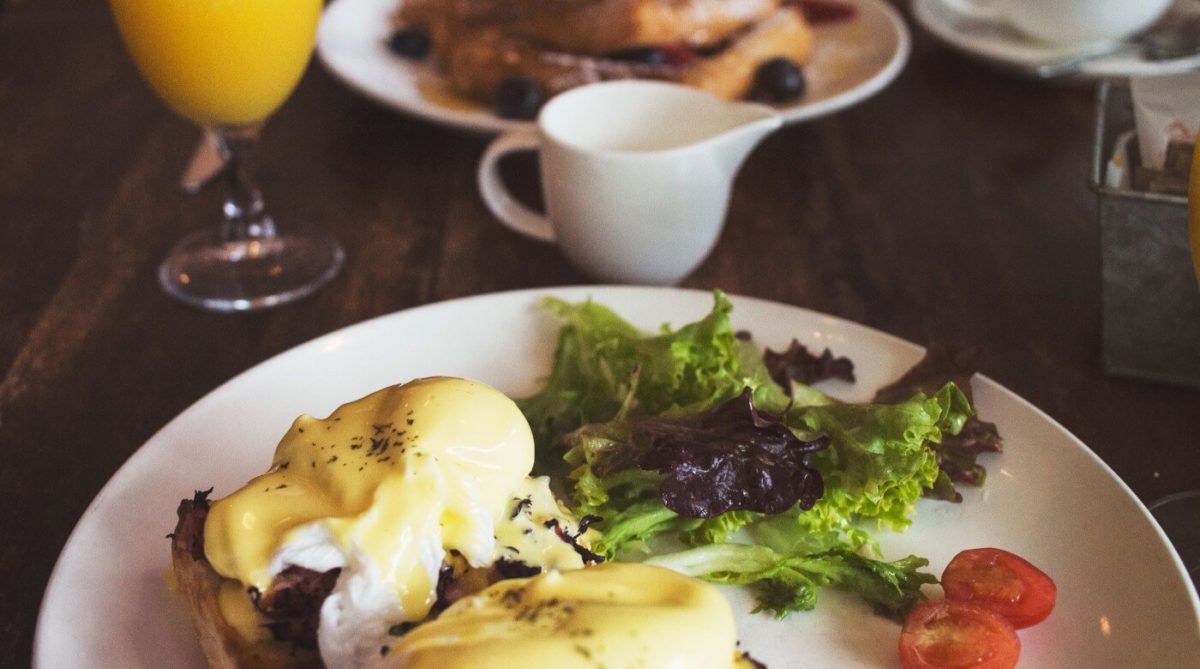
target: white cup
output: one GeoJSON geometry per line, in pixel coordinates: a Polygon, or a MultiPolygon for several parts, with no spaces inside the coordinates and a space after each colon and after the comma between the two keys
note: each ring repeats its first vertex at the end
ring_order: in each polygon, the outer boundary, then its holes
{"type": "Polygon", "coordinates": [[[968,17],[985,21],[1006,23],[1036,40],[1055,45],[1079,45],[1121,39],[1148,27],[1164,14],[1174,0],[941,0],[950,8],[968,17]]]}
{"type": "Polygon", "coordinates": [[[496,139],[485,152],[478,169],[478,184],[485,203],[501,222],[518,233],[558,245],[573,264],[593,278],[624,283],[673,284],[696,268],[714,247],[725,218],[733,177],[752,148],[783,122],[777,112],[763,105],[726,102],[702,91],[675,84],[647,81],[618,81],[580,87],[556,96],[540,111],[536,130],[513,131],[496,139]],[[503,154],[537,148],[547,217],[530,210],[513,198],[500,180],[496,165],[503,154]]]}

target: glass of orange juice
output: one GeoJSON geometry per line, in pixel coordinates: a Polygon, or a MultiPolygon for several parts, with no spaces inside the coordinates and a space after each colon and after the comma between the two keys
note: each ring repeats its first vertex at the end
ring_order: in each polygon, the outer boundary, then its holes
{"type": "Polygon", "coordinates": [[[345,256],[339,243],[331,235],[309,225],[279,226],[267,212],[254,176],[257,137],[262,124],[286,99],[300,79],[311,54],[323,0],[109,0],[113,14],[131,56],[150,87],[177,113],[214,132],[228,158],[224,176],[227,186],[221,224],[189,234],[178,243],[159,267],[158,279],[168,293],[190,304],[218,311],[245,311],[281,304],[306,296],[336,276],[345,256]]]}

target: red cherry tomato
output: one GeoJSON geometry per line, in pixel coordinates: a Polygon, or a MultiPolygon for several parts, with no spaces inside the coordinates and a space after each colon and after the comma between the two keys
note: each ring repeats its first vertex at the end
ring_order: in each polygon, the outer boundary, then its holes
{"type": "Polygon", "coordinates": [[[1019,630],[1042,622],[1051,612],[1056,601],[1056,586],[1051,578],[1032,564],[1017,555],[996,548],[978,548],[961,552],[951,560],[942,577],[942,585],[948,599],[974,603],[990,609],[1004,616],[1019,630]]]}
{"type": "Polygon", "coordinates": [[[1012,669],[1016,665],[1020,650],[1020,643],[1014,627],[1002,616],[990,610],[970,603],[948,600],[932,600],[921,603],[912,609],[906,619],[899,643],[900,658],[904,669],[1012,669]]]}

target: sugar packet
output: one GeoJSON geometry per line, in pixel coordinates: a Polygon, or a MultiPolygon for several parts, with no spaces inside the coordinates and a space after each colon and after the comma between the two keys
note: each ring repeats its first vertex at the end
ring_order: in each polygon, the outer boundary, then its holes
{"type": "Polygon", "coordinates": [[[1130,83],[1134,107],[1141,164],[1133,170],[1133,185],[1135,189],[1153,192],[1180,194],[1186,191],[1187,181],[1198,130],[1200,130],[1200,71],[1164,76],[1132,78],[1130,83]]]}

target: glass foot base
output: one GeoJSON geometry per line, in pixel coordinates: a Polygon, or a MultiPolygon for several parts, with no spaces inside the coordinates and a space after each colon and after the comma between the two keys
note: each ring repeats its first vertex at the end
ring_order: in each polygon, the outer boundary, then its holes
{"type": "Polygon", "coordinates": [[[301,227],[288,233],[260,239],[230,241],[223,238],[218,228],[200,230],[185,237],[177,244],[158,268],[159,283],[168,294],[188,304],[208,310],[223,312],[251,311],[281,305],[307,296],[334,278],[343,264],[344,252],[340,244],[328,233],[313,227],[301,227]]]}

